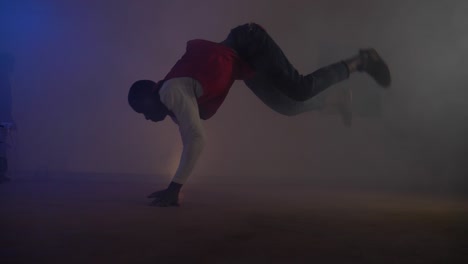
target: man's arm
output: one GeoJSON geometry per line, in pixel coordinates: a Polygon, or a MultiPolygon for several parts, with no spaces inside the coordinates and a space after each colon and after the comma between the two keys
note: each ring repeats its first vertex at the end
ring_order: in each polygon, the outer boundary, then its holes
{"type": "MultiPolygon", "coordinates": [[[[165,193],[171,195],[173,200],[176,193],[178,197],[179,190],[185,183],[192,172],[203,149],[205,142],[205,133],[199,115],[198,106],[194,89],[195,81],[189,78],[177,78],[166,81],[160,91],[160,96],[161,100],[174,115],[173,119],[178,124],[183,146],[183,150],[180,159],[180,163],[171,183],[165,193]]],[[[157,198],[162,195],[154,194],[149,197],[157,198]]],[[[157,206],[161,202],[157,202],[157,206]]]]}

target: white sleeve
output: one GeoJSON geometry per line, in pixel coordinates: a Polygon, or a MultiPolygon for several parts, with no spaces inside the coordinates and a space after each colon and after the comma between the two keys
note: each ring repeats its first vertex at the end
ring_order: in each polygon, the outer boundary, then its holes
{"type": "Polygon", "coordinates": [[[178,168],[174,176],[172,181],[181,184],[185,183],[193,170],[198,159],[203,149],[205,142],[205,135],[199,114],[198,106],[194,90],[193,83],[183,79],[172,79],[165,82],[159,93],[160,95],[161,101],[175,116],[176,120],[172,119],[178,124],[183,145],[183,149],[178,168]]]}

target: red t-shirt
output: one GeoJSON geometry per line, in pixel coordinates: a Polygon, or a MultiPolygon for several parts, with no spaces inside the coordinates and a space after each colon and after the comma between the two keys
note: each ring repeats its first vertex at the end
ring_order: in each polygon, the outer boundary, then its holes
{"type": "Polygon", "coordinates": [[[205,120],[213,116],[221,105],[226,97],[232,85],[235,80],[245,80],[253,77],[254,72],[248,63],[241,59],[234,50],[222,44],[200,39],[196,39],[187,42],[186,52],[178,62],[173,67],[164,79],[166,80],[179,77],[190,77],[200,82],[203,88],[203,95],[197,99],[200,117],[205,120]]]}

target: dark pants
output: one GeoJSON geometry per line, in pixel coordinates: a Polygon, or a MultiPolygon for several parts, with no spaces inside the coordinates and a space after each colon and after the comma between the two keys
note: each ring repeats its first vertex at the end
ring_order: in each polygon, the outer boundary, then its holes
{"type": "Polygon", "coordinates": [[[255,77],[251,80],[245,80],[246,85],[251,86],[260,85],[264,85],[272,86],[280,91],[290,98],[297,101],[305,101],[313,97],[332,85],[348,78],[349,74],[348,68],[342,61],[319,69],[311,74],[305,75],[301,75],[288,60],[280,48],[262,27],[254,23],[249,23],[232,29],[225,42],[230,46],[245,60],[255,69],[256,73],[255,77]]]}

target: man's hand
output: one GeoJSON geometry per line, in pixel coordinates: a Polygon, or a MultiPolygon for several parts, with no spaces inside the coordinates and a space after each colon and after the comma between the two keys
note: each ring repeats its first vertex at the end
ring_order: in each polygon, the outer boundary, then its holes
{"type": "Polygon", "coordinates": [[[148,198],[154,198],[154,200],[149,204],[152,206],[160,207],[179,206],[179,201],[178,203],[179,197],[179,191],[173,190],[172,191],[169,187],[168,189],[157,191],[149,195],[148,198]]]}

